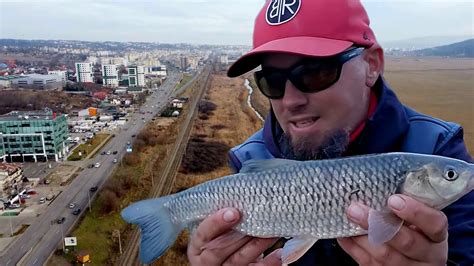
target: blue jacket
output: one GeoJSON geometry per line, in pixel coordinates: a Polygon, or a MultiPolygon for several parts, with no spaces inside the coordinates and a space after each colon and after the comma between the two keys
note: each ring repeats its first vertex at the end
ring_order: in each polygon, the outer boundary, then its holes
{"type": "MultiPolygon", "coordinates": [[[[381,77],[373,89],[377,96],[378,102],[377,108],[373,116],[368,119],[364,129],[361,134],[349,147],[352,154],[363,154],[397,152],[411,152],[427,154],[432,154],[461,159],[472,163],[472,159],[467,150],[463,138],[463,129],[458,125],[421,114],[401,104],[394,93],[381,77]]],[[[473,265],[474,261],[474,192],[471,192],[443,210],[449,220],[449,252],[448,265],[473,265]]],[[[257,132],[242,144],[232,148],[229,154],[231,166],[239,171],[244,161],[251,159],[285,158],[276,141],[282,132],[272,112],[266,119],[263,129],[257,132]]],[[[343,251],[333,239],[319,241],[299,260],[292,265],[356,265],[352,258],[343,251]]]]}

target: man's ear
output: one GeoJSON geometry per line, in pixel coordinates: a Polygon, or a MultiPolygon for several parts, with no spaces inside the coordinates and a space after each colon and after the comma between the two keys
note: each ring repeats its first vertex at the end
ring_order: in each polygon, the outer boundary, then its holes
{"type": "Polygon", "coordinates": [[[372,87],[378,79],[381,74],[382,76],[384,69],[384,56],[383,51],[381,47],[377,45],[375,45],[371,47],[367,49],[366,49],[363,55],[364,56],[364,60],[368,63],[368,70],[366,78],[366,84],[368,87],[372,87]]]}

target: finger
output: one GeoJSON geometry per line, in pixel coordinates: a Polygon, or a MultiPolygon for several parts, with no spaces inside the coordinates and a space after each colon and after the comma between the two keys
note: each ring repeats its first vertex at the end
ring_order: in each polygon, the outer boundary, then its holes
{"type": "Polygon", "coordinates": [[[248,265],[255,266],[265,266],[282,265],[281,258],[282,250],[281,248],[274,251],[268,255],[262,260],[256,263],[251,263],[248,265]]]}
{"type": "Polygon", "coordinates": [[[364,236],[353,237],[354,243],[367,252],[372,259],[372,260],[385,265],[388,263],[390,265],[408,265],[409,259],[405,256],[390,246],[386,244],[378,245],[374,245],[369,242],[368,238],[365,234],[364,236]]]}
{"type": "Polygon", "coordinates": [[[431,241],[439,243],[447,239],[448,230],[448,221],[446,215],[440,211],[427,206],[426,205],[415,200],[410,197],[403,195],[393,195],[388,199],[388,204],[391,209],[397,216],[420,229],[431,241]]]}
{"type": "Polygon", "coordinates": [[[263,252],[274,244],[279,238],[252,238],[251,240],[241,247],[238,251],[231,255],[226,261],[227,264],[234,265],[246,265],[257,260],[257,259],[263,252]]]}
{"type": "Polygon", "coordinates": [[[368,229],[368,217],[370,208],[362,204],[358,203],[352,203],[347,210],[347,215],[349,219],[360,226],[366,230],[368,229]]]}
{"type": "Polygon", "coordinates": [[[372,261],[369,253],[358,245],[354,241],[353,237],[349,237],[347,238],[339,238],[337,239],[338,243],[342,249],[356,261],[358,265],[369,265],[372,261]]]}
{"type": "Polygon", "coordinates": [[[434,244],[430,241],[423,235],[417,231],[413,230],[406,226],[402,226],[398,233],[389,241],[386,243],[391,247],[399,252],[405,256],[411,259],[419,261],[428,261],[435,255],[439,255],[434,252],[434,244]]]}
{"type": "MultiPolygon", "coordinates": [[[[233,242],[227,243],[223,243],[226,244],[221,247],[223,248],[206,249],[205,247],[202,251],[201,254],[192,259],[194,261],[198,261],[200,265],[223,265],[227,258],[236,252],[248,242],[252,239],[252,237],[246,236],[242,238],[238,238],[234,240],[227,240],[233,242]]],[[[253,256],[252,261],[257,258],[253,256]]]]}
{"type": "Polygon", "coordinates": [[[222,209],[203,220],[196,230],[191,239],[188,251],[191,255],[199,255],[202,251],[202,247],[207,243],[219,236],[230,230],[233,226],[237,224],[240,218],[240,214],[237,209],[231,208],[222,209]]]}

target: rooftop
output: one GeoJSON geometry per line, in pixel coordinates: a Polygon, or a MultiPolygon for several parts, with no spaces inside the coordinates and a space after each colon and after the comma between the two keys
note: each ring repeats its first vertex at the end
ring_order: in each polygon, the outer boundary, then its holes
{"type": "Polygon", "coordinates": [[[0,121],[10,121],[29,120],[50,120],[55,118],[56,114],[51,111],[43,111],[39,110],[37,111],[12,111],[9,113],[2,115],[0,115],[0,121]]]}
{"type": "Polygon", "coordinates": [[[0,80],[11,80],[20,78],[24,78],[26,76],[22,75],[9,75],[5,76],[0,76],[0,80]]]}

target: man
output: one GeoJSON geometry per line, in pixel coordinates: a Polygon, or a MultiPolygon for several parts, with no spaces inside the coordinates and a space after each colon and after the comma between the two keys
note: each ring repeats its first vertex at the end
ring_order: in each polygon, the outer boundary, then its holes
{"type": "MultiPolygon", "coordinates": [[[[382,76],[384,67],[384,55],[369,25],[369,19],[359,0],[303,0],[283,1],[266,1],[255,22],[253,50],[240,58],[227,72],[230,77],[241,75],[260,65],[262,69],[255,73],[256,82],[260,90],[270,99],[271,113],[266,119],[264,127],[245,142],[230,151],[231,163],[238,171],[244,161],[252,159],[287,158],[301,160],[319,159],[364,154],[401,151],[442,155],[468,161],[472,160],[465,147],[462,128],[456,124],[446,122],[420,114],[401,104],[382,76]]],[[[334,240],[320,240],[294,264],[299,265],[441,265],[450,264],[471,265],[474,261],[474,194],[472,192],[442,211],[430,208],[405,195],[393,195],[388,202],[389,208],[406,222],[394,238],[382,246],[371,246],[366,235],[334,240]]],[[[240,238],[228,233],[239,221],[240,215],[236,209],[223,209],[204,220],[191,238],[187,256],[193,265],[244,265],[255,263],[262,265],[279,265],[281,251],[277,250],[264,258],[260,255],[277,240],[247,237],[240,238]],[[209,242],[219,242],[219,246],[209,249],[209,242]]],[[[350,220],[367,229],[368,207],[354,202],[349,208],[347,214],[350,220]]]]}

